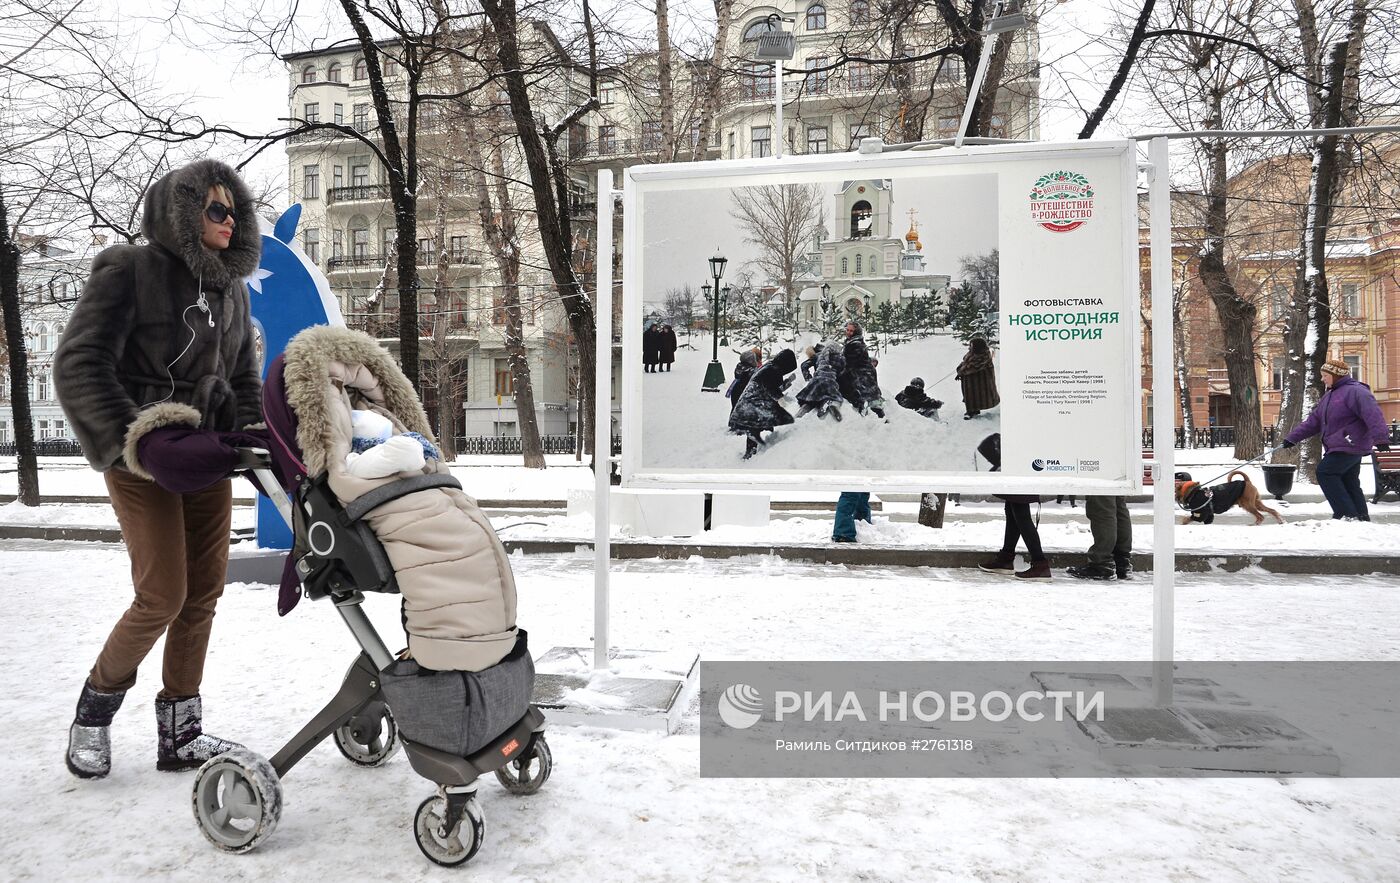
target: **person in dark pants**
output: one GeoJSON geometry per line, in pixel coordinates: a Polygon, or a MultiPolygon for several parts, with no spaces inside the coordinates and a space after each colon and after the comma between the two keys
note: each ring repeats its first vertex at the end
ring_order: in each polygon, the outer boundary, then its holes
{"type": "MultiPolygon", "coordinates": [[[[1039,497],[1034,495],[995,495],[1005,502],[1004,510],[1006,522],[1002,549],[992,558],[979,564],[979,569],[985,572],[1011,576],[1020,579],[1051,579],[1050,563],[1041,546],[1037,525],[1030,512],[1030,503],[1039,503],[1039,497]],[[1016,547],[1020,541],[1024,541],[1031,563],[1027,570],[1015,571],[1016,547]]],[[[980,443],[977,450],[991,465],[991,471],[999,471],[1001,463],[1000,433],[992,433],[980,443]]]]}
{"type": "Polygon", "coordinates": [[[671,367],[675,360],[675,353],[678,346],[678,340],[674,330],[670,325],[662,325],[659,330],[657,339],[658,345],[658,360],[659,370],[670,373],[671,367]]]}
{"type": "Polygon", "coordinates": [[[869,492],[842,492],[838,500],[834,521],[832,540],[838,543],[853,543],[857,541],[855,522],[858,519],[872,524],[869,492]]]}
{"type": "Polygon", "coordinates": [[[642,338],[644,369],[646,373],[654,373],[660,360],[660,328],[654,323],[644,330],[642,338]]]}
{"type": "Polygon", "coordinates": [[[1340,359],[1326,361],[1320,371],[1327,390],[1309,416],[1284,437],[1283,447],[1290,447],[1314,435],[1321,435],[1324,455],[1317,468],[1317,481],[1336,519],[1369,521],[1369,513],[1359,480],[1360,462],[1375,449],[1389,451],[1389,438],[1379,406],[1369,386],[1351,377],[1350,366],[1340,359]]]}
{"type": "Polygon", "coordinates": [[[1129,579],[1131,574],[1132,525],[1124,496],[1094,496],[1085,498],[1085,511],[1090,523],[1093,541],[1088,553],[1088,565],[1070,567],[1066,571],[1075,578],[1100,580],[1129,579]]]}

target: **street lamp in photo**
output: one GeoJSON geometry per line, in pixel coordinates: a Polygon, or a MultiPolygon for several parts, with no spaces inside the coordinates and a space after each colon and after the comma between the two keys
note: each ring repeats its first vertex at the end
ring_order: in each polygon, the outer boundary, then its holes
{"type": "Polygon", "coordinates": [[[721,281],[728,261],[718,250],[709,260],[710,269],[713,280],[713,289],[712,360],[708,365],[701,391],[718,392],[725,380],[724,372],[718,358],[718,350],[720,339],[720,309],[722,296],[721,281]]]}
{"type": "Polygon", "coordinates": [[[823,333],[825,333],[832,303],[830,297],[830,287],[829,283],[823,282],[820,287],[821,295],[819,306],[821,313],[819,325],[823,333]]]}

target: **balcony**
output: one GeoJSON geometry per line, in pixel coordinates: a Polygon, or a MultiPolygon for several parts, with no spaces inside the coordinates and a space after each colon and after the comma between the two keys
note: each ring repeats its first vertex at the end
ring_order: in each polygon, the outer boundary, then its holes
{"type": "MultiPolygon", "coordinates": [[[[327,261],[327,272],[365,270],[381,270],[396,259],[393,253],[381,253],[334,257],[327,261]]],[[[473,249],[449,250],[448,261],[450,266],[481,266],[485,259],[484,252],[473,249]]],[[[419,253],[416,264],[420,268],[429,268],[436,265],[436,255],[431,253],[419,253]]]]}
{"type": "MultiPolygon", "coordinates": [[[[374,312],[346,313],[344,316],[347,326],[381,340],[397,340],[399,336],[399,312],[397,308],[374,312]]],[[[466,311],[448,313],[446,334],[450,339],[463,340],[478,340],[485,324],[479,315],[466,311]]],[[[429,311],[423,311],[419,317],[419,333],[422,338],[431,339],[434,333],[434,324],[439,316],[429,311]]]]}
{"type": "Polygon", "coordinates": [[[327,191],[327,204],[361,201],[379,201],[389,199],[389,184],[365,184],[351,186],[333,187],[327,191]]]}
{"type": "MultiPolygon", "coordinates": [[[[292,135],[287,139],[290,144],[297,144],[320,142],[350,138],[349,135],[340,130],[327,127],[309,130],[292,135]]],[[[342,126],[348,125],[358,133],[377,136],[378,125],[364,119],[351,124],[341,123],[342,126]]]]}

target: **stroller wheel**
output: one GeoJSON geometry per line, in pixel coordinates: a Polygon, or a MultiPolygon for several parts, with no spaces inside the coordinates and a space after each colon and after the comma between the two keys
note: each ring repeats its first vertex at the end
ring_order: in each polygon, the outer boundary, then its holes
{"type": "Polygon", "coordinates": [[[469,799],[460,817],[447,829],[448,799],[439,793],[424,800],[416,811],[414,829],[416,842],[425,856],[436,864],[447,866],[458,866],[469,860],[477,853],[484,839],[484,816],[475,795],[469,799]]]}
{"type": "Polygon", "coordinates": [[[276,829],[282,806],[282,793],[278,775],[267,760],[246,748],[238,748],[210,759],[197,772],[193,788],[193,810],[201,832],[215,846],[227,852],[242,853],[253,849],[276,829]]]}
{"type": "Polygon", "coordinates": [[[387,706],[382,702],[376,702],[354,715],[343,725],[334,731],[333,740],[344,757],[358,766],[375,767],[385,764],[399,748],[396,723],[387,706]]]}
{"type": "Polygon", "coordinates": [[[503,767],[497,769],[495,773],[500,783],[508,792],[518,795],[528,795],[537,793],[552,773],[552,753],[542,732],[535,741],[531,753],[509,762],[503,767]]]}

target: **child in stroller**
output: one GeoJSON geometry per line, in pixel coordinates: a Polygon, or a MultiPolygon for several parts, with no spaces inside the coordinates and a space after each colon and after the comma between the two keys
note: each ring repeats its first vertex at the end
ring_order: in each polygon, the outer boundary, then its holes
{"type": "Polygon", "coordinates": [[[430,454],[434,442],[424,412],[410,384],[383,348],[365,333],[318,325],[300,333],[270,367],[264,389],[264,412],[271,441],[271,456],[247,464],[293,526],[294,542],[279,595],[279,613],[288,613],[301,597],[330,597],[363,649],[333,700],[269,762],[243,748],[214,758],[200,770],[194,787],[195,814],[203,832],[217,847],[238,853],[252,848],[270,834],[280,815],[280,777],[329,734],[346,757],[359,765],[376,766],[388,760],[399,736],[415,771],[438,784],[438,793],[421,803],[413,826],[420,850],[435,863],[455,866],[470,859],[480,846],[485,826],[476,794],[478,776],[493,772],[511,793],[534,794],[549,776],[553,761],[543,734],[544,715],[530,703],[534,674],[525,631],[517,628],[515,588],[506,553],[484,515],[438,458],[420,459],[422,467],[378,478],[362,478],[352,467],[352,411],[370,412],[390,422],[393,437],[416,434],[430,454]],[[408,647],[392,657],[360,606],[366,591],[400,593],[408,647]]]}

